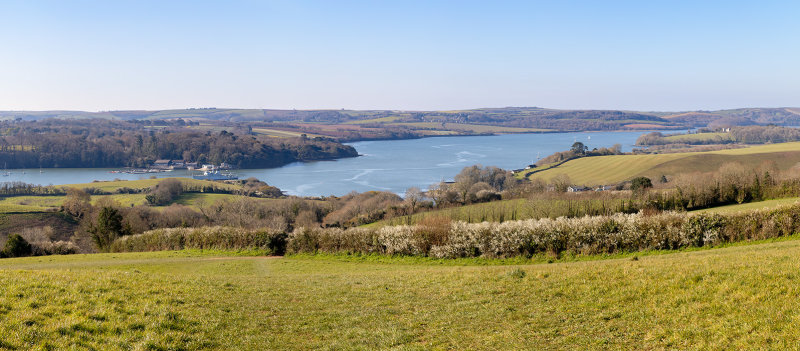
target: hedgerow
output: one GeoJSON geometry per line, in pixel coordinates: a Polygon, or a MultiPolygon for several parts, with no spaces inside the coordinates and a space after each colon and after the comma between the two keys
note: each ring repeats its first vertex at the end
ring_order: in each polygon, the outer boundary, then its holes
{"type": "Polygon", "coordinates": [[[430,221],[426,224],[344,229],[336,228],[298,228],[288,234],[229,227],[159,229],[140,234],[121,238],[112,245],[112,251],[147,251],[192,248],[237,249],[267,249],[281,255],[283,246],[290,253],[347,253],[426,256],[441,258],[476,257],[498,258],[544,254],[560,255],[566,252],[585,255],[649,250],[667,250],[691,247],[713,246],[737,241],[766,239],[790,235],[800,231],[800,205],[776,209],[756,211],[728,215],[676,212],[621,214],[567,218],[475,223],[430,221]]]}

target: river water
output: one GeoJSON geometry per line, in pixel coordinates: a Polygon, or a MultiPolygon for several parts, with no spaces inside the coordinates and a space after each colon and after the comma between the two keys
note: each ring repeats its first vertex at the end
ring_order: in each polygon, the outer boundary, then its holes
{"type": "MultiPolygon", "coordinates": [[[[624,151],[630,151],[637,138],[645,132],[609,132],[514,134],[487,136],[436,137],[410,140],[368,141],[351,143],[362,156],[355,158],[290,164],[279,168],[265,169],[244,169],[233,172],[241,178],[256,177],[293,195],[310,196],[342,195],[352,191],[362,192],[372,190],[390,191],[401,194],[409,187],[415,186],[425,189],[430,185],[445,180],[451,180],[462,168],[476,164],[511,169],[523,168],[537,159],[559,151],[567,150],[576,141],[580,141],[590,148],[609,147],[617,143],[622,145],[624,151]]],[[[161,177],[190,176],[189,172],[184,170],[153,174],[136,174],[110,173],[113,169],[43,169],[11,170],[11,175],[0,177],[0,182],[11,181],[21,181],[34,184],[49,185],[87,183],[96,180],[133,179],[145,179],[153,175],[161,177]]]]}

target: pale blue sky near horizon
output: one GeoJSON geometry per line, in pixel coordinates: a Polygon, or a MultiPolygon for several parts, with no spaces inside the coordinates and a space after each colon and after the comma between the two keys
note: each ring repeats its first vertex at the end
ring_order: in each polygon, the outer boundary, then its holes
{"type": "Polygon", "coordinates": [[[219,107],[295,109],[331,108],[424,110],[516,106],[531,106],[574,109],[618,109],[666,111],[705,110],[745,107],[800,107],[800,1],[254,1],[79,1],[0,0],[0,110],[102,110],[219,107]]]}

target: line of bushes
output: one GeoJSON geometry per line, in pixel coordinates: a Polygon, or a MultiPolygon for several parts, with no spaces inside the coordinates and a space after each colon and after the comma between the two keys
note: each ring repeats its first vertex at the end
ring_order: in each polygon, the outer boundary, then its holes
{"type": "Polygon", "coordinates": [[[281,255],[285,253],[287,240],[287,234],[281,231],[263,230],[253,230],[235,227],[212,226],[214,227],[180,228],[167,228],[151,230],[141,234],[123,236],[113,242],[110,248],[112,252],[128,252],[174,250],[189,249],[216,249],[220,250],[255,249],[267,251],[275,255],[281,255]]]}
{"type": "Polygon", "coordinates": [[[279,232],[257,231],[228,227],[161,229],[121,238],[112,244],[112,251],[147,251],[192,248],[236,249],[264,249],[279,255],[284,249],[290,253],[347,253],[426,256],[439,258],[528,256],[545,253],[557,256],[565,252],[577,254],[593,254],[709,246],[745,240],[757,240],[791,235],[800,231],[800,205],[770,210],[754,211],[728,215],[669,212],[654,214],[617,214],[609,216],[588,216],[580,218],[566,218],[480,223],[450,222],[445,219],[412,226],[403,225],[374,228],[299,228],[287,235],[279,232]]]}
{"type": "Polygon", "coordinates": [[[78,252],[78,248],[74,243],[67,241],[35,241],[30,243],[22,236],[18,234],[11,234],[7,239],[0,253],[0,258],[8,258],[32,256],[59,255],[74,254],[78,252]]]}

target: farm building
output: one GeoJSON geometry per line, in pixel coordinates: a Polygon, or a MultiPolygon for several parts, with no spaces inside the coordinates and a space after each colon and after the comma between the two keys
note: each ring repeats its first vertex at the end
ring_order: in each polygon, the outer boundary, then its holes
{"type": "Polygon", "coordinates": [[[567,189],[568,192],[579,192],[591,190],[590,188],[583,186],[569,186],[567,189]]]}

